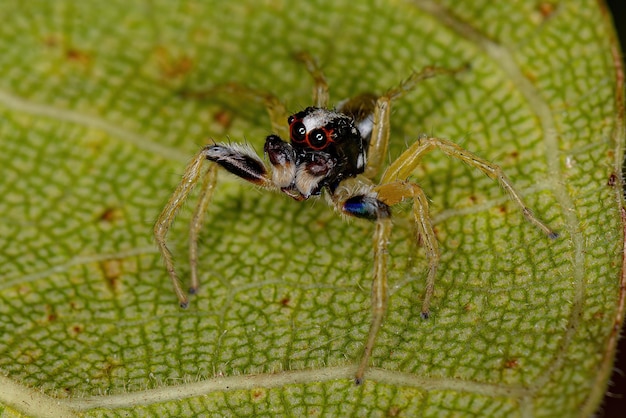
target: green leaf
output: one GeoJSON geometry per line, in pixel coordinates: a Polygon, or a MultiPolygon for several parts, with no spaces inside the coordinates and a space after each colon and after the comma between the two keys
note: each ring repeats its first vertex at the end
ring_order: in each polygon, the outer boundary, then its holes
{"type": "MultiPolygon", "coordinates": [[[[618,330],[624,314],[622,182],[620,172],[624,140],[624,80],[615,36],[604,6],[594,1],[529,2],[397,1],[220,2],[214,1],[5,1],[0,2],[0,175],[0,399],[3,415],[60,416],[304,415],[443,416],[588,416],[599,406],[611,369],[618,330]],[[320,200],[298,203],[282,195],[262,193],[227,174],[222,175],[202,233],[200,273],[203,285],[185,312],[178,306],[151,234],[153,223],[182,174],[187,160],[209,140],[247,141],[260,151],[270,126],[263,107],[239,97],[183,98],[180,88],[200,90],[232,81],[275,93],[293,112],[310,104],[311,79],[292,54],[304,50],[318,58],[328,78],[333,103],[364,91],[383,92],[425,65],[453,68],[470,63],[469,72],[427,80],[393,106],[391,159],[426,132],[449,139],[502,166],[537,215],[562,234],[553,242],[526,221],[498,185],[472,168],[434,152],[413,176],[428,194],[442,256],[429,321],[419,319],[428,259],[416,241],[406,204],[394,211],[394,231],[390,245],[390,306],[363,386],[352,382],[369,324],[373,225],[364,221],[344,221],[320,200]]],[[[168,236],[182,278],[188,278],[187,237],[193,197],[168,236]]]]}

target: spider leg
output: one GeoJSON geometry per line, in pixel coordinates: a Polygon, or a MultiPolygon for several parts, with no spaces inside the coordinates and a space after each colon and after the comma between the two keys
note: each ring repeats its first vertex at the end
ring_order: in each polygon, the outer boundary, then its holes
{"type": "Polygon", "coordinates": [[[288,127],[285,123],[289,115],[284,104],[273,94],[259,89],[236,83],[227,83],[218,85],[206,90],[196,92],[192,91],[184,91],[183,93],[186,97],[190,97],[198,99],[203,99],[221,94],[226,94],[239,100],[248,101],[260,104],[264,106],[268,114],[271,124],[272,131],[280,136],[288,136],[288,127]]]}
{"type": "Polygon", "coordinates": [[[419,71],[413,72],[407,79],[402,81],[398,86],[388,91],[377,99],[374,107],[373,122],[373,128],[368,150],[368,160],[364,175],[371,179],[376,177],[379,173],[387,157],[387,152],[390,133],[390,115],[391,103],[414,89],[422,81],[443,74],[455,74],[468,68],[467,65],[456,69],[451,69],[436,67],[426,67],[419,71]]]}
{"type": "Polygon", "coordinates": [[[376,227],[373,239],[374,253],[374,270],[371,295],[371,302],[372,316],[370,326],[363,351],[355,377],[355,383],[358,385],[362,383],[365,372],[369,366],[369,362],[373,349],[387,310],[388,302],[387,267],[387,247],[391,231],[391,227],[392,223],[390,218],[381,218],[376,221],[376,227]]]}
{"type": "MultiPolygon", "coordinates": [[[[225,83],[203,91],[182,91],[184,96],[198,99],[202,99],[216,95],[225,93],[231,96],[262,104],[266,108],[271,122],[272,132],[281,137],[289,137],[288,127],[285,123],[289,116],[285,106],[274,94],[237,83],[225,83]]],[[[308,52],[299,52],[294,54],[294,58],[303,64],[313,80],[314,84],[313,89],[313,101],[315,107],[328,108],[329,104],[329,88],[324,74],[321,68],[313,57],[308,52]]]]}
{"type": "Polygon", "coordinates": [[[189,254],[191,281],[189,292],[191,294],[196,294],[199,287],[199,280],[197,271],[198,259],[198,237],[209,205],[217,182],[217,165],[211,163],[205,172],[198,201],[191,220],[189,229],[190,233],[189,238],[189,254]]]}
{"type": "MultiPolygon", "coordinates": [[[[202,165],[205,160],[213,161],[232,173],[261,187],[274,190],[274,186],[268,174],[268,170],[260,159],[252,150],[245,146],[225,145],[215,145],[205,146],[196,154],[187,166],[180,182],[159,216],[154,226],[154,235],[181,307],[185,308],[188,304],[188,298],[181,285],[175,269],[171,253],[167,247],[166,236],[178,212],[199,180],[202,173],[202,165]]],[[[217,172],[215,168],[209,166],[204,175],[202,190],[190,227],[190,259],[192,263],[192,276],[191,293],[195,292],[198,286],[197,269],[197,240],[204,216],[212,195],[216,181],[217,172]]]]}
{"type": "Polygon", "coordinates": [[[423,242],[427,255],[429,265],[424,298],[422,304],[421,313],[421,317],[426,320],[429,316],[429,308],[434,289],[436,273],[440,258],[440,253],[437,239],[433,228],[429,211],[428,199],[420,186],[414,183],[402,181],[392,183],[384,184],[376,188],[379,199],[388,205],[394,205],[405,199],[409,198],[413,199],[413,215],[415,223],[417,227],[417,231],[423,242]]]}
{"type": "Polygon", "coordinates": [[[355,377],[355,384],[361,384],[365,373],[368,368],[373,349],[387,310],[388,300],[387,267],[387,248],[391,233],[391,214],[389,206],[396,204],[407,198],[413,198],[413,213],[418,232],[423,238],[429,261],[429,268],[421,314],[422,318],[427,318],[429,314],[429,306],[433,293],[437,267],[439,262],[439,252],[438,245],[429,214],[427,197],[418,185],[407,182],[395,182],[375,187],[362,186],[359,188],[349,184],[337,190],[334,196],[334,202],[344,214],[376,221],[376,227],[373,239],[374,257],[374,267],[371,298],[372,318],[363,351],[355,377]],[[353,193],[349,192],[352,186],[353,193]]]}
{"type": "Polygon", "coordinates": [[[355,383],[358,385],[362,383],[364,375],[368,367],[375,341],[382,325],[387,308],[388,298],[387,271],[387,249],[392,227],[390,208],[386,203],[380,200],[373,189],[373,185],[366,178],[357,178],[355,179],[346,179],[339,187],[331,197],[336,208],[344,214],[375,221],[376,225],[373,241],[374,255],[373,275],[371,299],[372,315],[370,326],[355,378],[355,383]]]}
{"type": "Polygon", "coordinates": [[[520,194],[515,188],[512,183],[500,167],[483,159],[468,151],[451,141],[444,139],[432,137],[421,138],[408,149],[395,161],[387,168],[382,177],[381,184],[390,183],[409,177],[409,176],[419,163],[424,154],[434,149],[439,149],[447,155],[459,159],[467,164],[480,170],[492,179],[497,180],[515,203],[520,209],[527,220],[541,230],[549,237],[553,239],[557,238],[558,234],[535,216],[523,200],[520,194]]]}
{"type": "Polygon", "coordinates": [[[307,71],[314,81],[313,94],[313,102],[315,107],[328,108],[329,100],[329,90],[327,82],[323,72],[314,58],[308,52],[299,52],[294,55],[295,59],[304,64],[307,71]]]}
{"type": "Polygon", "coordinates": [[[200,175],[203,162],[206,158],[205,153],[205,149],[203,149],[195,155],[186,168],[181,181],[168,201],[158,218],[154,226],[154,236],[165,264],[168,274],[172,281],[173,287],[179,301],[181,307],[186,308],[188,304],[188,299],[186,294],[183,290],[174,267],[174,264],[171,253],[167,246],[166,239],[166,235],[174,220],[177,213],[186,200],[189,194],[197,182],[200,175]]]}

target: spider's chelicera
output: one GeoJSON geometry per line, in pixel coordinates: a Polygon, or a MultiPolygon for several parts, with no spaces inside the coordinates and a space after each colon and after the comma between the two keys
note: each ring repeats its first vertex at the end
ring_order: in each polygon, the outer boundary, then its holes
{"type": "Polygon", "coordinates": [[[178,211],[195,185],[202,179],[201,192],[190,227],[190,239],[191,293],[196,293],[199,285],[197,270],[198,235],[217,180],[217,165],[233,174],[266,189],[281,191],[297,201],[302,201],[325,191],[329,201],[341,214],[375,221],[372,299],[372,320],[355,378],[356,384],[361,383],[387,308],[387,245],[391,232],[391,206],[408,199],[413,201],[413,217],[428,257],[429,263],[421,312],[423,319],[428,317],[439,258],[439,251],[428,210],[428,200],[419,185],[407,180],[426,152],[437,149],[480,170],[499,183],[506,190],[528,220],[551,238],[556,238],[557,234],[533,215],[500,167],[484,160],[448,140],[432,137],[421,137],[384,170],[377,184],[373,179],[379,176],[385,160],[389,138],[389,115],[392,101],[412,90],[419,81],[440,74],[453,74],[461,71],[429,67],[413,74],[398,86],[381,96],[364,94],[340,103],[335,109],[328,109],[328,90],[322,72],[308,55],[301,55],[302,59],[315,81],[314,105],[287,117],[284,106],[273,96],[235,85],[230,87],[236,92],[265,101],[273,127],[289,133],[289,142],[274,134],[267,136],[264,148],[270,167],[247,145],[233,144],[213,144],[202,148],[189,164],[179,185],[164,208],[155,225],[154,233],[181,306],[187,307],[188,298],[178,279],[172,258],[166,244],[166,235],[178,211]],[[205,159],[217,163],[210,165],[202,174],[202,166],[205,159]]]}

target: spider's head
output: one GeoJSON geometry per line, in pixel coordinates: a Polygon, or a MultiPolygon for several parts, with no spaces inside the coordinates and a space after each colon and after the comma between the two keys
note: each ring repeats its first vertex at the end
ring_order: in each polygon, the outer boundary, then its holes
{"type": "Polygon", "coordinates": [[[320,192],[322,188],[328,187],[333,191],[342,179],[356,176],[364,171],[366,162],[367,142],[358,130],[352,117],[339,112],[317,107],[309,107],[288,118],[290,137],[290,143],[286,143],[276,136],[268,137],[265,148],[274,167],[274,182],[286,193],[297,199],[305,199],[320,192]]]}
{"type": "Polygon", "coordinates": [[[309,107],[291,116],[288,120],[291,143],[295,149],[305,154],[320,153],[326,154],[336,162],[336,174],[342,178],[354,176],[363,172],[365,168],[367,145],[351,117],[345,114],[323,108],[309,107]]]}

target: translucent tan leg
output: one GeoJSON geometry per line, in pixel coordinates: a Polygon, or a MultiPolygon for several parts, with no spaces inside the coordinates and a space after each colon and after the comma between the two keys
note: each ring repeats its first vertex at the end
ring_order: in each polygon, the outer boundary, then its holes
{"type": "Polygon", "coordinates": [[[395,161],[386,170],[381,180],[381,184],[390,183],[408,178],[419,163],[424,154],[434,149],[439,149],[447,155],[459,159],[467,164],[480,170],[492,179],[497,180],[502,187],[507,191],[511,198],[518,206],[527,220],[541,230],[552,239],[557,238],[558,234],[533,215],[532,212],[524,202],[519,193],[500,167],[487,161],[464,149],[451,141],[439,138],[432,137],[420,138],[420,139],[407,150],[395,161]]]}
{"type": "MultiPolygon", "coordinates": [[[[421,310],[422,319],[428,318],[440,256],[437,239],[433,229],[429,212],[428,200],[422,189],[417,185],[400,179],[408,178],[424,154],[436,148],[441,150],[448,155],[457,158],[487,174],[491,178],[497,180],[520,208],[527,219],[551,238],[555,238],[559,235],[534,216],[499,166],[492,164],[467,151],[450,141],[438,138],[422,138],[398,158],[384,173],[380,186],[375,187],[378,199],[388,205],[394,205],[407,198],[413,198],[413,213],[418,232],[423,241],[427,253],[429,266],[424,297],[421,310]]],[[[378,219],[374,239],[374,277],[372,291],[372,320],[359,366],[355,378],[355,383],[360,384],[368,367],[374,344],[383,322],[387,307],[386,251],[391,229],[390,218],[378,219]]]]}
{"type": "Polygon", "coordinates": [[[409,198],[413,199],[413,214],[418,233],[422,240],[426,251],[429,267],[427,276],[425,293],[422,305],[421,314],[422,318],[426,319],[429,315],[429,308],[434,289],[437,268],[440,258],[440,254],[437,240],[433,228],[429,211],[429,206],[428,199],[422,189],[416,184],[404,181],[393,182],[376,187],[379,199],[389,205],[394,205],[405,199],[409,198]]]}
{"type": "MultiPolygon", "coordinates": [[[[289,115],[284,104],[273,94],[265,91],[252,88],[248,86],[236,83],[228,83],[216,86],[208,90],[198,92],[188,91],[183,92],[187,96],[201,99],[225,93],[234,97],[247,100],[264,105],[268,113],[272,128],[272,132],[283,138],[289,138],[288,126],[286,122],[289,115]]],[[[309,53],[301,52],[293,55],[299,62],[303,63],[307,71],[314,81],[313,92],[313,102],[316,107],[328,108],[329,102],[329,90],[327,82],[323,72],[313,57],[309,53]]]]}
{"type": "MultiPolygon", "coordinates": [[[[181,181],[168,201],[158,218],[154,226],[154,235],[168,272],[181,307],[185,308],[188,304],[188,297],[182,286],[175,270],[174,263],[166,242],[166,236],[178,212],[199,180],[202,170],[202,166],[210,152],[211,146],[206,146],[196,154],[186,168],[181,181]]],[[[197,260],[198,234],[200,230],[217,181],[217,167],[214,163],[205,172],[200,195],[190,226],[190,235],[189,242],[191,270],[191,283],[190,292],[195,293],[198,287],[197,260]]],[[[272,189],[273,185],[265,169],[254,182],[257,186],[272,189]]]]}
{"type": "Polygon", "coordinates": [[[397,86],[378,98],[376,104],[374,112],[374,125],[368,151],[368,160],[366,169],[364,175],[371,179],[375,178],[379,173],[387,157],[387,153],[390,131],[390,114],[391,102],[403,96],[414,89],[421,81],[440,75],[447,74],[454,74],[467,69],[467,67],[452,69],[433,67],[426,67],[420,71],[412,73],[409,77],[397,86]]]}
{"type": "Polygon", "coordinates": [[[374,274],[372,286],[371,307],[372,305],[372,318],[363,353],[355,377],[355,382],[357,385],[362,383],[364,374],[368,367],[373,348],[387,309],[387,245],[391,232],[391,227],[392,223],[390,218],[383,218],[376,221],[376,228],[373,241],[374,249],[374,274]]]}
{"type": "MultiPolygon", "coordinates": [[[[407,198],[413,199],[413,213],[418,231],[424,242],[429,262],[429,267],[423,304],[421,314],[423,318],[427,318],[429,314],[429,307],[433,292],[437,268],[439,261],[439,252],[437,240],[430,220],[427,197],[418,185],[407,182],[397,182],[380,186],[375,189],[378,193],[378,198],[389,205],[393,205],[407,198]]],[[[376,221],[376,229],[373,240],[374,250],[374,276],[372,286],[372,318],[363,353],[355,377],[356,384],[362,383],[363,377],[368,367],[373,348],[384,319],[387,308],[387,245],[391,232],[391,218],[381,218],[376,221]]]]}
{"type": "Polygon", "coordinates": [[[301,52],[296,54],[295,53],[295,58],[299,61],[304,64],[306,69],[309,73],[314,81],[313,92],[313,101],[315,107],[328,108],[329,102],[329,90],[327,82],[323,72],[314,58],[308,52],[301,52]]]}
{"type": "Polygon", "coordinates": [[[260,104],[265,107],[271,122],[272,132],[282,137],[288,137],[288,127],[286,122],[289,115],[286,110],[285,106],[276,96],[271,93],[240,84],[236,83],[225,83],[227,84],[218,85],[210,89],[197,92],[191,91],[185,91],[184,96],[195,98],[202,99],[220,94],[226,94],[242,101],[248,101],[260,104]]]}
{"type": "MultiPolygon", "coordinates": [[[[175,271],[174,264],[171,253],[166,244],[166,236],[179,210],[186,200],[189,194],[196,184],[201,173],[202,165],[206,159],[205,152],[206,148],[204,148],[196,154],[186,168],[181,181],[168,201],[158,218],[154,226],[154,233],[155,239],[163,258],[168,273],[172,281],[173,287],[179,301],[181,307],[187,308],[188,303],[188,298],[180,283],[179,279],[175,271]]],[[[212,174],[207,172],[207,178],[212,174]]]]}
{"type": "Polygon", "coordinates": [[[217,181],[217,170],[218,166],[215,164],[210,164],[205,174],[197,204],[190,225],[189,248],[189,256],[191,275],[191,283],[188,293],[195,294],[199,287],[199,280],[197,271],[198,261],[198,236],[203,224],[204,218],[208,209],[217,181]]]}

